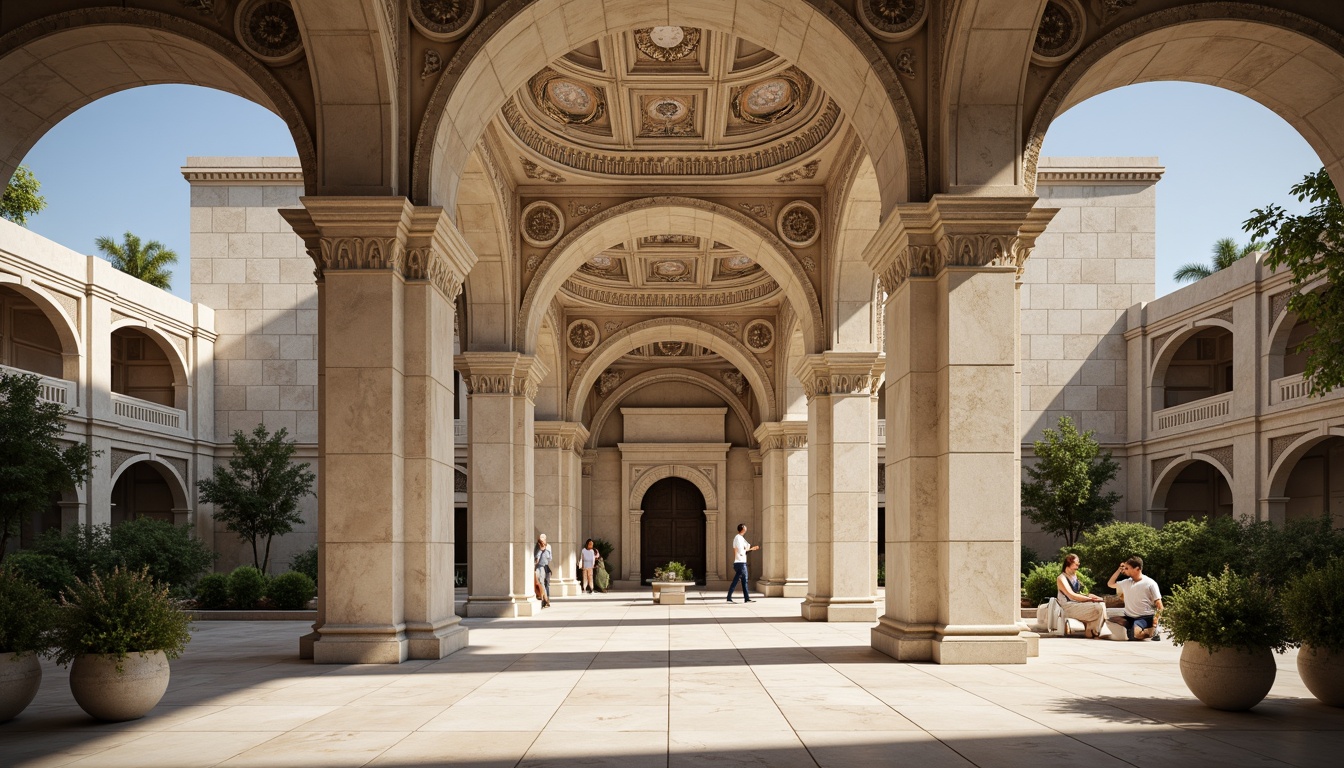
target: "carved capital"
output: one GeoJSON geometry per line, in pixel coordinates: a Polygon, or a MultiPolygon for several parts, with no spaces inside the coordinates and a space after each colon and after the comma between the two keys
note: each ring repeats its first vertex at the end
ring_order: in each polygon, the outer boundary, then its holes
{"type": "Polygon", "coordinates": [[[784,422],[766,422],[761,424],[754,433],[762,454],[768,453],[775,450],[799,450],[806,449],[808,444],[808,423],[801,421],[788,421],[784,422]]]}
{"type": "Polygon", "coordinates": [[[546,367],[538,358],[513,352],[466,352],[459,356],[459,367],[469,396],[498,395],[525,397],[530,401],[535,401],[540,381],[549,373],[546,367]]]}
{"type": "Polygon", "coordinates": [[[816,397],[831,396],[875,395],[878,390],[878,384],[885,369],[885,355],[869,352],[847,353],[841,352],[825,352],[800,358],[793,371],[802,385],[809,403],[816,397]]]}
{"type": "Polygon", "coordinates": [[[561,421],[536,421],[534,425],[534,447],[541,449],[554,449],[566,451],[573,451],[582,458],[584,454],[584,446],[590,433],[581,423],[561,421]]]}

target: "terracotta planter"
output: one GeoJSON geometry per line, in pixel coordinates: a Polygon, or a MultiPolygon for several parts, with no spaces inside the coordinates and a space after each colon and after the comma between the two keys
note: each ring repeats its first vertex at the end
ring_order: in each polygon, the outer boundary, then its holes
{"type": "Polygon", "coordinates": [[[1334,707],[1344,707],[1344,651],[1328,651],[1303,644],[1297,658],[1297,665],[1300,677],[1310,692],[1322,703],[1334,707]]]}
{"type": "Polygon", "coordinates": [[[1248,711],[1266,697],[1275,680],[1276,668],[1272,653],[1267,647],[1250,652],[1229,648],[1210,653],[1203,645],[1187,643],[1181,648],[1180,669],[1183,679],[1191,691],[1201,702],[1214,709],[1229,711],[1248,711]]]}
{"type": "Polygon", "coordinates": [[[132,652],[122,661],[120,673],[116,656],[91,654],[76,657],[71,668],[70,687],[76,701],[85,712],[99,720],[114,722],[138,719],[153,709],[163,696],[168,685],[170,673],[168,660],[162,651],[151,651],[143,653],[132,652]]]}
{"type": "Polygon", "coordinates": [[[37,654],[29,653],[21,656],[7,652],[0,654],[0,723],[6,722],[17,716],[31,703],[39,689],[41,680],[41,669],[37,654]]]}

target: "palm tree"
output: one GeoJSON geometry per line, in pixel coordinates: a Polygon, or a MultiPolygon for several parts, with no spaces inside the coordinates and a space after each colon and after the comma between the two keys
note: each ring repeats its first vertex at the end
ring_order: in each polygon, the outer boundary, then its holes
{"type": "Polygon", "coordinates": [[[173,250],[165,248],[160,242],[152,240],[142,245],[141,239],[128,231],[124,235],[124,242],[120,245],[107,236],[99,237],[95,242],[97,248],[112,264],[118,270],[138,278],[158,288],[169,290],[171,286],[172,273],[166,266],[177,263],[179,257],[173,250]]]}
{"type": "Polygon", "coordinates": [[[1173,275],[1173,279],[1178,282],[1193,282],[1211,275],[1215,272],[1226,268],[1250,254],[1263,250],[1265,246],[1259,242],[1251,242],[1244,246],[1238,246],[1233,238],[1223,238],[1216,241],[1212,248],[1212,266],[1191,262],[1179,268],[1173,275]]]}

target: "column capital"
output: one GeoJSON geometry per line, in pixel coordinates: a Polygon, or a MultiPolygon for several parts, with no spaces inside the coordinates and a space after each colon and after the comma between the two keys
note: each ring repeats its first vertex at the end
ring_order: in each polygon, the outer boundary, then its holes
{"type": "Polygon", "coordinates": [[[781,422],[764,422],[754,431],[754,436],[758,443],[762,454],[781,449],[789,449],[793,450],[806,449],[808,437],[808,421],[783,421],[781,422]]]}
{"type": "Polygon", "coordinates": [[[584,454],[584,448],[589,435],[588,429],[582,423],[563,421],[534,421],[534,448],[572,450],[582,458],[584,454]]]}
{"type": "Polygon", "coordinates": [[[876,393],[879,380],[885,369],[885,357],[882,353],[870,352],[843,352],[827,351],[819,354],[803,356],[795,364],[793,372],[801,383],[808,401],[818,396],[841,395],[872,395],[876,393]]]}
{"type": "Polygon", "coordinates": [[[929,202],[900,204],[874,235],[864,252],[864,259],[879,277],[885,291],[890,294],[911,277],[934,277],[947,268],[1014,268],[1019,276],[1038,237],[1059,209],[1035,207],[1038,198],[1029,196],[1003,197],[979,197],[959,195],[936,195],[929,202]]]}
{"type": "Polygon", "coordinates": [[[441,207],[414,206],[404,197],[305,197],[300,198],[304,208],[281,209],[280,213],[304,241],[306,250],[315,263],[318,280],[333,271],[391,271],[412,282],[427,282],[451,301],[461,292],[464,278],[478,259],[441,207]]]}
{"type": "Polygon", "coordinates": [[[534,402],[539,385],[549,371],[545,365],[536,357],[515,352],[464,352],[457,357],[457,368],[462,374],[469,396],[482,395],[504,395],[523,396],[534,402]]]}

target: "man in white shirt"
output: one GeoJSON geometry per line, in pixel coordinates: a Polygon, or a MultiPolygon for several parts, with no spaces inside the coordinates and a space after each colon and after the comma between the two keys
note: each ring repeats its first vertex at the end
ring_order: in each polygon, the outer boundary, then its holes
{"type": "Polygon", "coordinates": [[[734,559],[733,565],[735,574],[727,594],[727,602],[735,602],[732,596],[740,578],[745,602],[752,602],[749,596],[748,585],[748,572],[746,554],[750,551],[756,551],[760,547],[750,545],[745,538],[747,528],[746,524],[739,524],[732,544],[734,559]]]}
{"type": "Polygon", "coordinates": [[[1144,576],[1142,558],[1135,556],[1121,563],[1108,581],[1108,586],[1117,590],[1124,600],[1126,633],[1130,640],[1158,639],[1158,621],[1163,608],[1159,586],[1152,578],[1144,576]],[[1123,573],[1127,578],[1119,578],[1123,573]]]}

